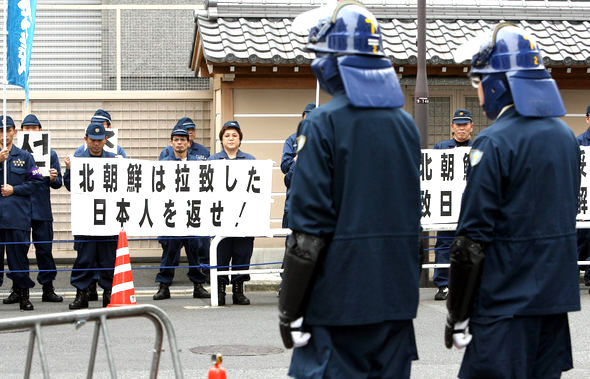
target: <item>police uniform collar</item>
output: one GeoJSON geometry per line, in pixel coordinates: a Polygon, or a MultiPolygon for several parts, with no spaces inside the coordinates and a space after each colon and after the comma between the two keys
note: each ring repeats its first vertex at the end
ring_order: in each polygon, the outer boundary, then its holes
{"type": "Polygon", "coordinates": [[[508,110],[509,108],[514,107],[514,104],[510,104],[505,106],[500,110],[497,117],[495,118],[498,119],[504,114],[504,112],[508,110]]]}

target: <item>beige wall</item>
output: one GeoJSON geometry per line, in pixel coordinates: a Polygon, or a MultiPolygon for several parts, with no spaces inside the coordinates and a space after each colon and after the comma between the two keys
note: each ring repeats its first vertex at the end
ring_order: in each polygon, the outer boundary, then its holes
{"type": "Polygon", "coordinates": [[[585,115],[587,107],[590,103],[590,90],[562,90],[561,92],[564,103],[566,107],[567,115],[563,119],[571,128],[576,136],[584,132],[588,127],[585,121],[585,115]]]}

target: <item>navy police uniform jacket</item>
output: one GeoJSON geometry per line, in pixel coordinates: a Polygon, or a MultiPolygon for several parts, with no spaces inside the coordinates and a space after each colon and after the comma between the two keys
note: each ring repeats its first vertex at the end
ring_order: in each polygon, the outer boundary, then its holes
{"type": "MultiPolygon", "coordinates": [[[[74,156],[81,156],[78,154],[80,154],[86,150],[87,150],[87,146],[85,144],[80,146],[79,146],[75,152],[74,151],[74,156]]],[[[120,156],[124,158],[127,158],[127,156],[124,150],[121,146],[117,145],[117,156],[120,156]]]]}
{"type": "Polygon", "coordinates": [[[463,195],[457,233],[483,244],[485,256],[480,287],[475,302],[472,318],[524,316],[558,314],[580,309],[579,281],[576,246],[576,218],[580,179],[580,150],[575,137],[567,125],[557,118],[533,118],[520,116],[512,106],[502,113],[497,121],[479,134],[472,147],[466,187],[463,195]]]}
{"type": "MultiPolygon", "coordinates": [[[[206,160],[211,155],[208,149],[202,145],[193,141],[187,152],[187,156],[193,156],[197,159],[190,159],[193,160],[206,160]]],[[[159,160],[167,160],[166,158],[171,156],[175,158],[172,146],[168,146],[164,149],[163,149],[159,156],[159,160]]]]}
{"type": "Polygon", "coordinates": [[[32,220],[41,221],[52,221],[53,219],[50,197],[50,188],[57,189],[62,188],[62,177],[60,165],[58,157],[55,151],[51,149],[50,162],[50,167],[57,170],[57,176],[54,182],[50,181],[49,177],[44,177],[43,181],[38,190],[31,195],[32,215],[32,220]]]}
{"type": "MultiPolygon", "coordinates": [[[[102,151],[102,155],[100,157],[96,157],[91,155],[88,149],[80,151],[79,153],[78,149],[74,154],[75,157],[89,158],[116,158],[116,155],[103,149],[102,151]]],[[[71,180],[70,173],[70,169],[66,169],[63,178],[63,182],[67,190],[70,191],[70,178],[71,180]]]]}
{"type": "MultiPolygon", "coordinates": [[[[208,160],[231,160],[223,148],[221,151],[209,157],[208,160]]],[[[241,160],[245,159],[246,160],[255,160],[255,157],[247,153],[245,153],[240,150],[239,149],[237,153],[235,159],[241,160]]]]}
{"type": "MultiPolygon", "coordinates": [[[[5,197],[0,195],[0,229],[12,229],[29,231],[31,226],[31,195],[38,190],[42,182],[42,177],[39,172],[33,157],[30,153],[13,145],[7,159],[7,183],[13,186],[14,191],[13,195],[5,197]]],[[[0,184],[4,186],[4,162],[0,162],[0,184]]]]}
{"type": "Polygon", "coordinates": [[[354,108],[343,92],[339,92],[329,102],[313,111],[303,122],[299,131],[297,167],[293,178],[288,225],[292,230],[329,238],[329,246],[318,262],[305,315],[305,324],[322,326],[333,325],[361,325],[393,320],[409,320],[415,318],[418,304],[419,257],[418,248],[421,217],[419,167],[421,157],[419,133],[411,117],[401,109],[354,108]]]}
{"type": "Polygon", "coordinates": [[[297,153],[297,140],[296,142],[297,133],[292,133],[286,140],[284,144],[282,155],[281,164],[281,170],[285,175],[284,179],[284,183],[286,187],[286,199],[284,208],[284,212],[288,212],[288,200],[290,196],[291,188],[291,183],[295,168],[295,161],[294,159],[297,153]]]}
{"type": "Polygon", "coordinates": [[[461,143],[452,138],[453,139],[446,140],[436,143],[433,147],[433,149],[449,149],[457,147],[470,146],[474,145],[470,139],[461,143]]]}
{"type": "Polygon", "coordinates": [[[580,146],[590,146],[590,128],[583,133],[578,136],[577,135],[577,140],[580,146]]]}

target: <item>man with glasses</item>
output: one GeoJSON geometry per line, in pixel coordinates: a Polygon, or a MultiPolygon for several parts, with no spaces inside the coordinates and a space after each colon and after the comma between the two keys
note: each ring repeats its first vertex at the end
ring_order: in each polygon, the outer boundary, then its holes
{"type": "MultiPolygon", "coordinates": [[[[450,149],[463,146],[472,146],[471,134],[473,130],[472,114],[466,109],[457,109],[454,114],[451,125],[452,134],[452,138],[448,140],[442,141],[434,145],[433,149],[450,149]]],[[[449,264],[449,249],[455,235],[455,231],[439,231],[437,234],[437,240],[435,246],[435,264],[449,264]]],[[[433,283],[439,288],[435,295],[434,299],[439,301],[446,300],[448,295],[448,278],[449,268],[434,268],[433,283]]]]}

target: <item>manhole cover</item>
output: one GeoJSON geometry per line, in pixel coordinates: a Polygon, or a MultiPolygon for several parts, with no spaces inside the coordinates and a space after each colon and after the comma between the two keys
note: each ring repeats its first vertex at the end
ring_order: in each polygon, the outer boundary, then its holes
{"type": "Polygon", "coordinates": [[[195,354],[212,355],[220,353],[224,356],[254,356],[263,355],[280,354],[285,350],[279,347],[271,346],[249,345],[209,345],[207,346],[201,346],[190,348],[190,351],[195,354]]]}

